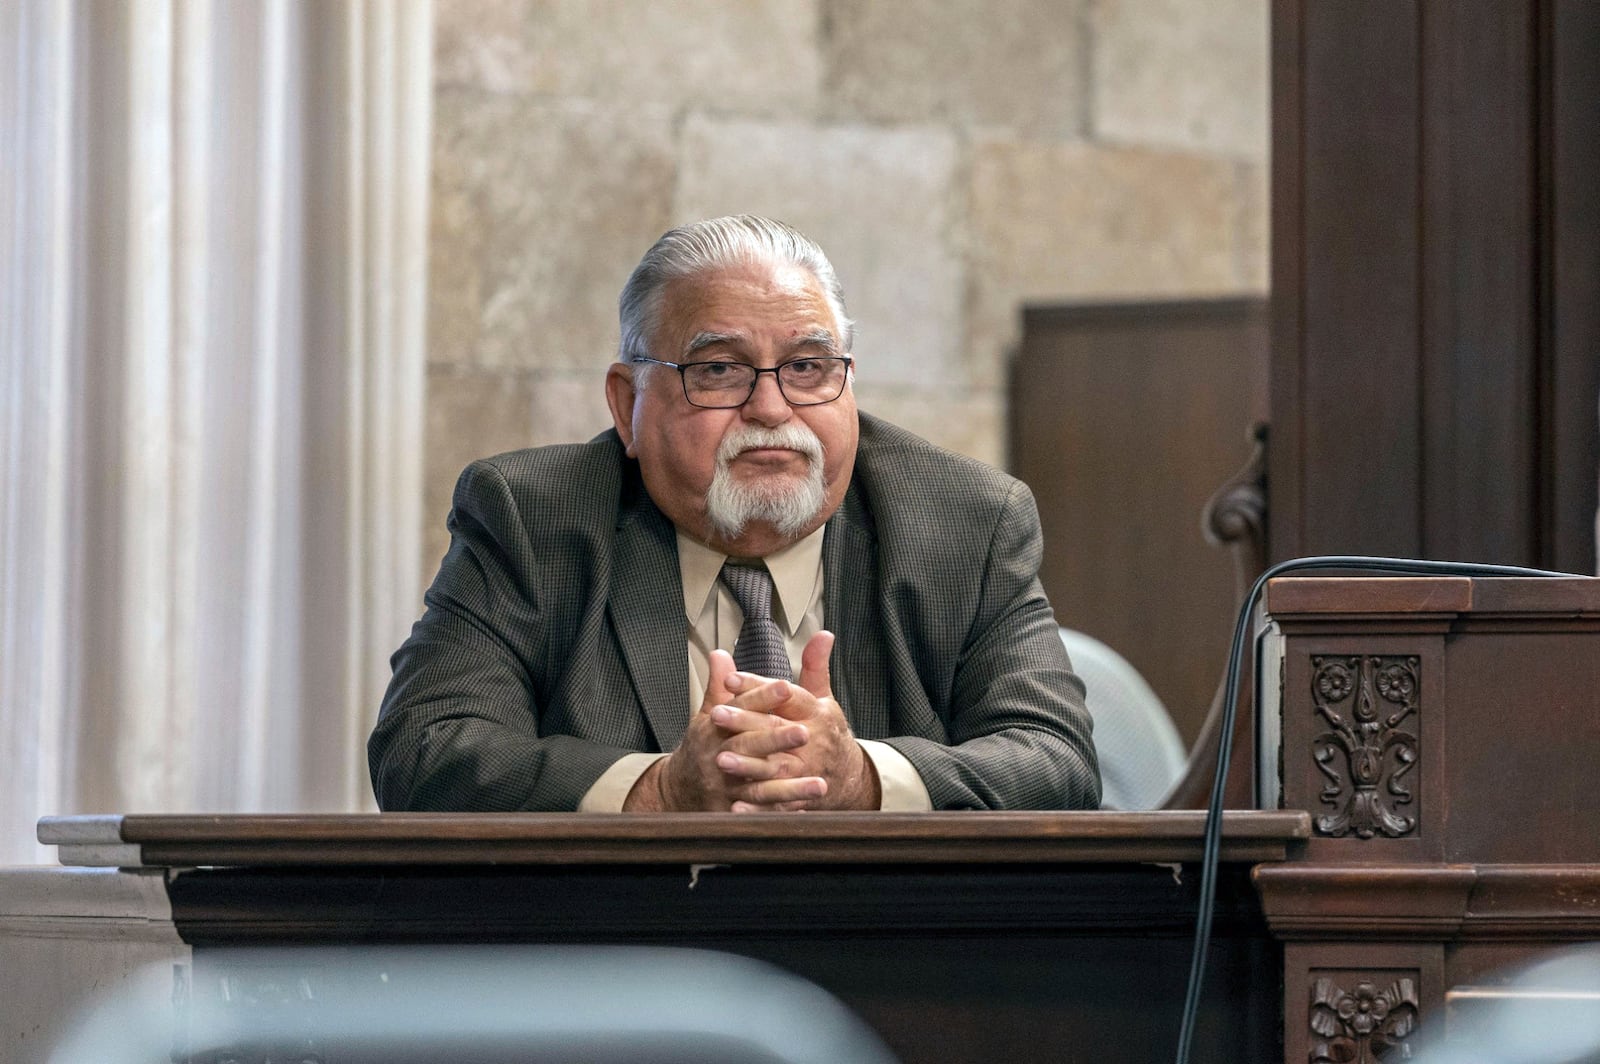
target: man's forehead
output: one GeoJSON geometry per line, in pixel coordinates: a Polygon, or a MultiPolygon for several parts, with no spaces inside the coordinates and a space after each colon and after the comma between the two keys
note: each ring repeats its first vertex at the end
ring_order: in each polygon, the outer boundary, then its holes
{"type": "Polygon", "coordinates": [[[783,322],[806,334],[827,334],[837,346],[840,324],[819,280],[805,267],[787,264],[754,263],[675,279],[663,288],[661,323],[676,332],[681,343],[704,334],[711,343],[749,338],[752,327],[766,327],[783,322]]]}
{"type": "MultiPolygon", "coordinates": [[[[818,327],[797,331],[780,341],[780,347],[784,352],[810,350],[814,353],[838,354],[838,338],[828,327],[818,327]]],[[[692,335],[683,346],[683,354],[692,355],[722,348],[738,349],[751,343],[751,336],[745,331],[728,332],[703,330],[692,335]]]]}

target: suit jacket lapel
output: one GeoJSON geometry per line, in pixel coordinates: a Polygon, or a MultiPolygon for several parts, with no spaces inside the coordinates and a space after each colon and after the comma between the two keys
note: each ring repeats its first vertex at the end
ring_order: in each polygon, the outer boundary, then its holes
{"type": "Polygon", "coordinates": [[[682,739],[688,720],[687,620],[684,615],[674,528],[640,489],[632,506],[626,509],[617,528],[608,609],[637,697],[661,750],[672,751],[682,739]]]}
{"type": "Polygon", "coordinates": [[[829,667],[834,693],[858,737],[878,739],[888,734],[889,717],[888,690],[876,597],[878,592],[876,540],[871,521],[856,486],[852,486],[839,510],[828,523],[823,546],[825,625],[837,636],[829,667]]]}

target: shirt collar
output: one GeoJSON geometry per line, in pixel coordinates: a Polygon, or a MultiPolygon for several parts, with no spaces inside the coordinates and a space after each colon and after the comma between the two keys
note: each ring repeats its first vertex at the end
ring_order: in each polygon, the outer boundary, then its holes
{"type": "MultiPolygon", "coordinates": [[[[826,524],[802,539],[763,559],[772,576],[787,635],[792,636],[797,632],[814,598],[821,571],[821,554],[826,524]]],[[[702,544],[678,530],[676,535],[685,614],[691,625],[695,624],[708,604],[727,556],[702,544]]]]}

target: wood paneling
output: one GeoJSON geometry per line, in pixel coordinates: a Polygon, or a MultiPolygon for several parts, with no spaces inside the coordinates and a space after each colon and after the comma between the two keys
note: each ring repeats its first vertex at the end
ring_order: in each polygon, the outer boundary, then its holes
{"type": "Polygon", "coordinates": [[[1275,559],[1324,553],[1385,554],[1527,564],[1594,572],[1600,388],[1600,300],[1600,108],[1600,15],[1581,0],[1425,0],[1329,4],[1277,0],[1273,18],[1274,152],[1270,495],[1271,556],[1275,559]]]}
{"type": "MultiPolygon", "coordinates": [[[[1294,223],[1304,242],[1299,396],[1290,401],[1297,417],[1284,417],[1274,405],[1273,456],[1283,435],[1291,435],[1302,452],[1301,512],[1286,516],[1303,546],[1294,553],[1324,552],[1317,544],[1341,544],[1345,553],[1415,554],[1420,536],[1415,507],[1396,503],[1418,497],[1420,486],[1420,443],[1415,417],[1420,389],[1414,355],[1418,326],[1416,287],[1420,249],[1417,210],[1418,169],[1417,24],[1410,5],[1365,0],[1356,4],[1311,4],[1304,8],[1302,150],[1303,214],[1294,223]],[[1373,521],[1370,515],[1388,509],[1389,520],[1373,521]]],[[[1281,476],[1274,456],[1269,492],[1281,476]]],[[[1274,344],[1273,362],[1288,353],[1274,344]]]]}
{"type": "Polygon", "coordinates": [[[1546,6],[1540,38],[1542,104],[1541,229],[1540,293],[1545,311],[1540,320],[1543,355],[1540,370],[1543,425],[1539,483],[1548,491],[1541,507],[1546,558],[1559,569],[1596,573],[1595,521],[1600,444],[1595,395],[1600,392],[1600,104],[1600,6],[1586,0],[1559,0],[1546,6]]]}
{"type": "Polygon", "coordinates": [[[1537,258],[1535,25],[1531,5],[1500,0],[1469,0],[1419,8],[1421,31],[1416,63],[1423,95],[1420,224],[1424,252],[1416,289],[1422,320],[1417,363],[1422,390],[1422,555],[1524,565],[1538,561],[1537,422],[1537,258]]]}
{"type": "Polygon", "coordinates": [[[1159,693],[1187,743],[1193,744],[1220,678],[1238,597],[1230,554],[1206,542],[1201,517],[1208,500],[1252,455],[1251,425],[1265,419],[1266,306],[1255,300],[1181,303],[1029,308],[1024,315],[1024,339],[1012,376],[1011,468],[1035,493],[1046,540],[1041,577],[1061,624],[1087,632],[1125,655],[1159,693]]]}

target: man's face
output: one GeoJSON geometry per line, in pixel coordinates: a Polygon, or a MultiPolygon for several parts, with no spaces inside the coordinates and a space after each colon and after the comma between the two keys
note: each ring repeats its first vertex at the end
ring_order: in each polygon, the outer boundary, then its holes
{"type": "MultiPolygon", "coordinates": [[[[695,538],[729,554],[758,558],[788,545],[823,524],[842,502],[853,467],[858,435],[857,411],[850,385],[833,403],[794,407],[782,395],[773,374],[760,374],[755,392],[742,407],[703,409],[687,402],[678,370],[652,365],[642,387],[633,386],[634,369],[617,364],[607,373],[607,398],[628,454],[639,461],[642,477],[653,501],[677,526],[695,538]],[[717,499],[767,500],[791,514],[787,521],[758,515],[736,531],[707,510],[714,479],[717,499]],[[804,453],[795,430],[813,435],[821,450],[820,462],[804,453]],[[719,469],[718,452],[727,440],[719,469]]],[[[818,281],[804,268],[763,263],[672,282],[666,287],[650,356],[672,362],[730,360],[768,369],[796,358],[843,354],[841,331],[818,281]]]]}

